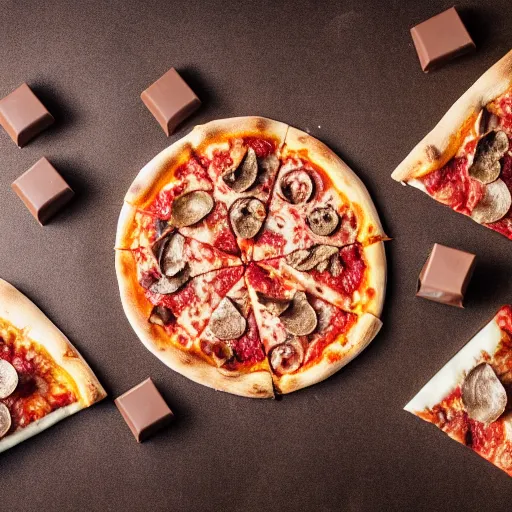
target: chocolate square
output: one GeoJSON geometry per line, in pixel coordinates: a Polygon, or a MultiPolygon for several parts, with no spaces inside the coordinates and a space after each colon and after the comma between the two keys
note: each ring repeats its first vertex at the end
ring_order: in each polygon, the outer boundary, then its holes
{"type": "Polygon", "coordinates": [[[21,176],[12,184],[12,188],[25,204],[31,213],[41,225],[45,225],[63,206],[69,202],[74,195],[73,191],[66,182],[46,158],[43,157],[33,166],[21,176]]]}
{"type": "Polygon", "coordinates": [[[475,255],[456,249],[444,246],[436,243],[420,274],[419,279],[418,288],[416,296],[425,298],[433,301],[455,306],[462,308],[464,296],[471,278],[475,264],[475,255]]]}
{"type": "Polygon", "coordinates": [[[201,101],[173,67],[171,69],[142,93],[141,98],[144,103],[159,123],[168,137],[175,130],[177,126],[193,113],[201,105],[201,101]]]}
{"type": "Polygon", "coordinates": [[[475,44],[468,32],[455,8],[453,7],[412,28],[411,33],[413,40],[423,71],[427,72],[435,68],[456,57],[475,49],[475,44]]]}
{"type": "Polygon", "coordinates": [[[116,399],[115,403],[136,439],[140,443],[171,422],[173,418],[173,414],[154,384],[150,378],[148,378],[116,399]]]}
{"type": "Polygon", "coordinates": [[[0,123],[15,143],[21,148],[42,131],[55,122],[54,118],[44,106],[25,82],[20,87],[4,98],[0,100],[0,123]]]}

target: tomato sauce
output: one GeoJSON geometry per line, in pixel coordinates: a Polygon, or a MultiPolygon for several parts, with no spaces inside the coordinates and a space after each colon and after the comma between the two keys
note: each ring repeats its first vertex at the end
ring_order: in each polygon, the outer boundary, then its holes
{"type": "Polygon", "coordinates": [[[252,148],[255,152],[258,158],[264,158],[268,156],[276,151],[276,144],[272,141],[253,136],[244,137],[244,143],[248,146],[252,148]]]}
{"type": "Polygon", "coordinates": [[[238,339],[230,340],[230,345],[233,350],[235,356],[235,360],[225,365],[225,367],[234,369],[240,365],[235,363],[246,364],[252,364],[263,361],[265,359],[265,355],[263,351],[255,318],[253,313],[251,312],[247,319],[248,326],[245,334],[238,339]]]}
{"type": "Polygon", "coordinates": [[[256,264],[251,262],[248,266],[246,276],[248,284],[258,291],[269,297],[280,298],[289,297],[289,293],[292,287],[286,285],[283,281],[275,276],[273,276],[265,269],[256,264]]]}
{"type": "MultiPolygon", "coordinates": [[[[487,224],[486,226],[493,230],[498,232],[503,235],[512,240],[512,208],[503,218],[496,222],[491,224],[487,224]]],[[[500,177],[505,183],[512,194],[512,157],[508,152],[503,158],[501,162],[502,164],[502,169],[500,177]]],[[[511,147],[512,147],[512,139],[509,139],[511,147]]]]}

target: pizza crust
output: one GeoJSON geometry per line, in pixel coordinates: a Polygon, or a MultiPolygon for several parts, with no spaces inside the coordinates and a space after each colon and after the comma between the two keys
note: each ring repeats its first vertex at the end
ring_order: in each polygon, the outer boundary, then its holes
{"type": "Polygon", "coordinates": [[[371,243],[375,240],[383,240],[387,238],[380,221],[377,211],[368,191],[358,176],[349,168],[347,164],[328,147],[317,139],[298,129],[290,127],[285,142],[284,159],[289,153],[299,152],[307,152],[307,156],[311,162],[322,168],[329,176],[338,191],[350,201],[357,217],[359,230],[357,241],[364,244],[371,243]]]}
{"type": "Polygon", "coordinates": [[[151,303],[147,300],[141,288],[136,279],[136,262],[130,251],[116,251],[116,270],[120,289],[121,299],[125,313],[132,327],[147,349],[173,370],[198,383],[218,390],[253,398],[268,398],[274,396],[271,376],[269,372],[262,370],[248,373],[232,372],[221,370],[211,365],[195,354],[178,348],[177,341],[174,345],[168,333],[161,327],[148,322],[152,307],[151,303]]]}
{"type": "Polygon", "coordinates": [[[76,413],[83,409],[83,405],[79,402],[74,403],[69,405],[55,410],[38,420],[31,423],[25,427],[20,429],[13,433],[8,435],[0,440],[0,453],[7,450],[28,439],[38,434],[62,420],[76,413]]]}
{"type": "Polygon", "coordinates": [[[64,369],[69,374],[76,384],[81,408],[90,406],[104,398],[107,394],[86,362],[67,338],[46,316],[35,304],[15,288],[4,280],[0,279],[0,317],[19,329],[24,331],[27,337],[44,347],[58,366],[64,369]]]}
{"type": "Polygon", "coordinates": [[[512,50],[489,69],[456,101],[431,132],[424,137],[395,170],[391,176],[397,181],[406,182],[414,178],[422,177],[445,165],[457,152],[463,140],[466,126],[473,125],[479,113],[486,105],[505,92],[512,84],[512,50]]]}
{"type": "Polygon", "coordinates": [[[445,399],[447,395],[461,383],[467,374],[482,358],[482,352],[484,351],[492,355],[496,350],[501,340],[502,336],[501,330],[494,318],[465,345],[419,392],[403,409],[415,414],[431,408],[438,404],[445,399]]]}
{"type": "Polygon", "coordinates": [[[336,341],[326,347],[322,354],[321,359],[314,364],[303,369],[294,374],[284,375],[275,378],[276,388],[284,395],[315,384],[324,380],[331,376],[357,356],[361,351],[365,349],[378,333],[383,323],[378,318],[368,313],[366,313],[359,317],[357,323],[350,331],[347,336],[348,342],[343,335],[336,341]]]}

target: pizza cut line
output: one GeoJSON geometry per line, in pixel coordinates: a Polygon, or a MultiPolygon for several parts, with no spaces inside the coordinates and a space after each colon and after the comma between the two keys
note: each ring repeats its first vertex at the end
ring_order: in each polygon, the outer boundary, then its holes
{"type": "Polygon", "coordinates": [[[130,323],[145,346],[171,368],[197,382],[221,390],[248,397],[273,397],[275,392],[288,393],[323,380],[356,356],[378,333],[385,290],[386,271],[383,241],[387,239],[366,188],[349,168],[323,144],[303,132],[279,122],[257,117],[218,120],[196,128],[188,135],[170,146],[143,168],[128,191],[120,216],[116,238],[116,268],[123,306],[130,323]]]}
{"type": "Polygon", "coordinates": [[[512,306],[508,305],[502,307],[491,321],[447,363],[421,390],[404,408],[426,421],[435,425],[452,438],[470,448],[484,458],[512,476],[512,306]]]}
{"type": "Polygon", "coordinates": [[[392,174],[392,178],[421,190],[437,201],[512,240],[512,50],[476,81],[455,103],[436,126],[410,153],[392,174]]]}
{"type": "Polygon", "coordinates": [[[6,281],[0,279],[0,453],[41,432],[61,420],[103,399],[106,393],[87,364],[65,336],[53,324],[31,301],[6,281]]]}

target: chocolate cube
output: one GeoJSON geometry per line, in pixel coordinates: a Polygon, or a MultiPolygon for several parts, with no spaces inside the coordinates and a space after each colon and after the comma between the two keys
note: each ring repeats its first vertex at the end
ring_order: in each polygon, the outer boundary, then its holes
{"type": "Polygon", "coordinates": [[[455,8],[453,7],[419,24],[411,29],[411,33],[413,40],[423,71],[427,72],[435,68],[456,57],[475,49],[475,45],[455,8]]]}
{"type": "Polygon", "coordinates": [[[12,188],[25,204],[31,213],[42,226],[46,224],[60,209],[72,199],[74,192],[47,159],[43,157],[32,167],[21,176],[12,184],[12,188]]]}
{"type": "Polygon", "coordinates": [[[23,147],[33,138],[49,126],[54,123],[54,118],[35,95],[27,84],[23,83],[20,87],[4,98],[0,100],[0,123],[12,139],[19,147],[23,147]]]}
{"type": "Polygon", "coordinates": [[[159,123],[168,137],[175,130],[177,126],[193,113],[199,107],[201,103],[199,99],[174,68],[171,69],[142,93],[141,98],[143,102],[159,123]]]}
{"type": "Polygon", "coordinates": [[[136,439],[140,443],[171,422],[173,418],[173,414],[154,384],[150,378],[131,389],[116,399],[115,403],[136,439]]]}
{"type": "Polygon", "coordinates": [[[425,298],[433,301],[455,306],[459,307],[463,307],[463,299],[473,272],[475,264],[475,255],[456,249],[444,246],[436,243],[420,274],[419,279],[418,288],[416,296],[425,298]]]}

